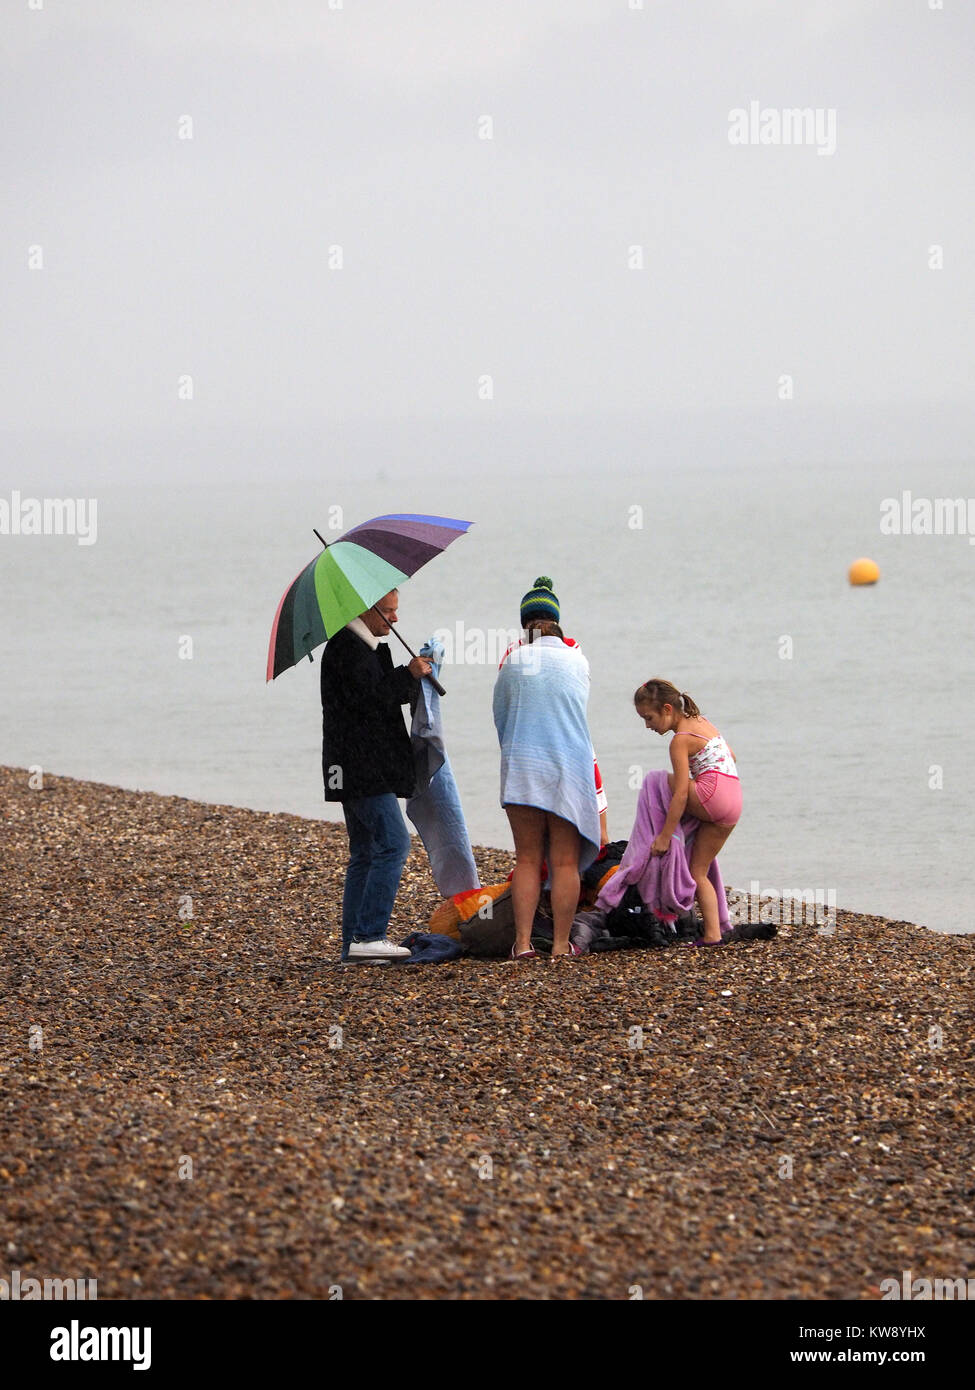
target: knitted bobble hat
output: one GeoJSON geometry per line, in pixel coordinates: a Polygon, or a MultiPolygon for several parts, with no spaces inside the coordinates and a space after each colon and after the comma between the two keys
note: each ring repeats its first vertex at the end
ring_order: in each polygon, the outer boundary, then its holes
{"type": "Polygon", "coordinates": [[[540,576],[535,580],[533,588],[522,598],[520,609],[520,617],[523,628],[533,618],[544,618],[558,623],[560,616],[559,601],[552,588],[553,581],[550,577],[540,576]]]}

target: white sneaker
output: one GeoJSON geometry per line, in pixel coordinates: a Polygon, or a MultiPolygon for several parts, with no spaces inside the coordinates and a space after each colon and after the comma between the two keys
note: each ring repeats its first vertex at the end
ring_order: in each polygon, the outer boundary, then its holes
{"type": "Polygon", "coordinates": [[[350,943],[348,954],[349,960],[370,961],[406,958],[410,957],[411,953],[409,949],[395,945],[386,939],[380,939],[350,943]]]}

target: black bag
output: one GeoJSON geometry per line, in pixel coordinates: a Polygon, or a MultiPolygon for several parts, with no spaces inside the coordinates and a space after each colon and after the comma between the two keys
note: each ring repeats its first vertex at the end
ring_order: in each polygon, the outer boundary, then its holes
{"type": "Polygon", "coordinates": [[[666,922],[657,917],[643,901],[635,885],[629,885],[620,903],[607,914],[606,929],[614,938],[627,940],[631,945],[657,948],[671,945],[679,940],[692,939],[700,934],[698,921],[690,911],[678,917],[676,924],[666,922]]]}

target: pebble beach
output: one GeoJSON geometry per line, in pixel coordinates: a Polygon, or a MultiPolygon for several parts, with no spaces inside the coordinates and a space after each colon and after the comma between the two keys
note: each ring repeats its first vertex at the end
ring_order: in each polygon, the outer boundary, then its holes
{"type": "MultiPolygon", "coordinates": [[[[98,1299],[880,1299],[883,1279],[963,1277],[975,1266],[975,939],[840,909],[834,931],[784,924],[775,939],[702,950],[621,951],[554,963],[462,960],[443,965],[340,966],[339,923],[346,840],[343,826],[48,776],[33,790],[26,769],[0,768],[3,815],[0,1163],[0,1275],[97,1279],[98,1299]]],[[[390,927],[394,940],[424,928],[440,899],[416,840],[390,927]]],[[[512,857],[499,849],[474,852],[485,884],[506,878],[512,857]]]]}

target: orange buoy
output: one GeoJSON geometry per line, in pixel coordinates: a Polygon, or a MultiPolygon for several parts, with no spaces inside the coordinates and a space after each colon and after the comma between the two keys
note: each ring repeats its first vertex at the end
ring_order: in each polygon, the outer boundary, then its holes
{"type": "Polygon", "coordinates": [[[848,576],[850,584],[855,586],[875,584],[881,575],[878,565],[869,558],[861,557],[854,561],[849,568],[848,576]]]}

